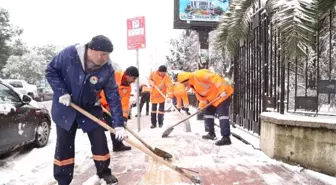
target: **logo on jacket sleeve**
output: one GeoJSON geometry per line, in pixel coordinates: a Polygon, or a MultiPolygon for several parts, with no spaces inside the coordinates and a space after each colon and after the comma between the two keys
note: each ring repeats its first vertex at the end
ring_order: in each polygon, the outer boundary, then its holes
{"type": "Polygon", "coordinates": [[[91,76],[89,81],[90,81],[91,84],[97,84],[98,82],[98,77],[96,76],[91,76]]]}

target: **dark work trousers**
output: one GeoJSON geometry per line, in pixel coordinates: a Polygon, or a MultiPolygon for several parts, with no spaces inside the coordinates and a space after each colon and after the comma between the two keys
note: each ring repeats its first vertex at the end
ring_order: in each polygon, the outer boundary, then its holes
{"type": "MultiPolygon", "coordinates": [[[[55,153],[54,160],[54,177],[57,181],[59,185],[68,185],[71,183],[73,176],[75,157],[75,140],[76,132],[78,125],[77,123],[74,123],[70,131],[68,131],[56,125],[56,129],[57,137],[55,153]]],[[[109,170],[110,158],[109,150],[108,150],[106,137],[104,133],[104,129],[101,127],[99,127],[87,133],[91,144],[91,149],[93,156],[94,161],[96,168],[98,177],[101,178],[112,174],[110,168],[109,170]]]]}
{"type": "Polygon", "coordinates": [[[149,108],[150,96],[150,92],[144,92],[141,94],[140,105],[140,115],[142,111],[142,109],[143,107],[146,102],[146,115],[149,114],[149,108]]]}
{"type": "MultiPolygon", "coordinates": [[[[112,141],[113,148],[119,147],[119,146],[123,144],[122,141],[118,140],[115,138],[115,134],[111,133],[110,132],[110,136],[112,141]]],[[[111,127],[112,127],[112,120],[110,116],[108,114],[104,113],[103,112],[103,117],[107,124],[111,127]]]]}
{"type": "Polygon", "coordinates": [[[155,126],[157,125],[157,120],[160,127],[161,126],[163,125],[164,118],[164,114],[165,102],[162,103],[159,103],[159,104],[159,108],[157,111],[157,106],[158,104],[154,103],[152,103],[151,122],[154,127],[155,126]]]}
{"type": "Polygon", "coordinates": [[[214,129],[214,125],[215,113],[217,113],[220,124],[221,135],[225,137],[226,136],[230,136],[230,132],[229,115],[230,98],[229,98],[222,102],[216,107],[212,105],[205,109],[204,118],[205,122],[205,126],[208,130],[209,133],[213,134],[215,133],[214,129]]]}
{"type": "Polygon", "coordinates": [[[177,104],[177,98],[174,96],[172,102],[174,107],[175,106],[176,108],[177,104]]]}

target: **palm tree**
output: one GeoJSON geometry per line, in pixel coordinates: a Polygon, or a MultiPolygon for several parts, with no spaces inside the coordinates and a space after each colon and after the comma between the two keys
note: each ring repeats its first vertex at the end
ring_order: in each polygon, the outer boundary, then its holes
{"type": "Polygon", "coordinates": [[[218,41],[217,43],[219,48],[224,48],[228,50],[231,54],[235,53],[238,44],[241,38],[246,38],[248,31],[248,25],[251,19],[251,10],[252,4],[254,4],[256,0],[233,0],[230,4],[228,11],[224,14],[221,22],[217,29],[218,35],[218,41]]]}
{"type": "Polygon", "coordinates": [[[222,20],[217,29],[218,34],[217,41],[217,47],[226,49],[233,55],[235,54],[240,41],[247,38],[248,30],[249,29],[248,25],[251,19],[253,6],[257,6],[265,8],[267,14],[275,28],[281,34],[281,40],[280,44],[281,48],[281,55],[287,58],[299,57],[307,54],[306,47],[316,48],[318,34],[323,25],[325,18],[334,8],[336,4],[336,0],[232,0],[228,11],[223,16],[222,20]]]}

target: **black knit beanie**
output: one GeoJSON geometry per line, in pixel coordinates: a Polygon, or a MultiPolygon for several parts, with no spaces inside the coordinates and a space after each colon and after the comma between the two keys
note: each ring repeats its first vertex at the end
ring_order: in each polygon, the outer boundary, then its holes
{"type": "Polygon", "coordinates": [[[167,67],[165,65],[161,65],[158,69],[159,72],[167,72],[167,67]]]}
{"type": "Polygon", "coordinates": [[[100,35],[93,37],[91,41],[88,44],[88,48],[93,50],[107,52],[111,53],[113,50],[113,46],[110,40],[110,39],[105,36],[101,35],[100,35]]]}
{"type": "Polygon", "coordinates": [[[139,72],[137,68],[133,66],[128,67],[125,71],[125,74],[130,76],[137,77],[138,79],[139,75],[139,72]]]}

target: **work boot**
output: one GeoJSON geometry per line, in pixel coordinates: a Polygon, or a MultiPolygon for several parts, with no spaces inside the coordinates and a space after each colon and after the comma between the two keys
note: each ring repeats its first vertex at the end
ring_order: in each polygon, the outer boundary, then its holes
{"type": "Polygon", "coordinates": [[[108,175],[102,178],[106,183],[108,185],[117,185],[118,183],[118,179],[114,176],[111,174],[112,175],[108,175]]]}
{"type": "Polygon", "coordinates": [[[217,146],[228,145],[232,144],[231,143],[230,137],[228,136],[223,136],[220,140],[215,143],[217,146]]]}
{"type": "Polygon", "coordinates": [[[210,133],[210,132],[206,135],[202,136],[203,139],[216,140],[217,139],[215,133],[210,133]]]}
{"type": "Polygon", "coordinates": [[[186,113],[187,115],[191,115],[190,111],[189,113],[189,108],[183,108],[183,109],[186,113]]]}
{"type": "Polygon", "coordinates": [[[152,129],[156,127],[156,125],[151,125],[150,129],[151,128],[152,129]]]}
{"type": "Polygon", "coordinates": [[[126,146],[122,143],[118,145],[114,145],[113,148],[113,152],[118,152],[131,150],[131,147],[130,146],[126,146]]]}
{"type": "Polygon", "coordinates": [[[164,124],[159,124],[160,129],[163,125],[164,124]]]}
{"type": "Polygon", "coordinates": [[[150,115],[148,114],[150,113],[146,112],[146,116],[150,115]]]}

